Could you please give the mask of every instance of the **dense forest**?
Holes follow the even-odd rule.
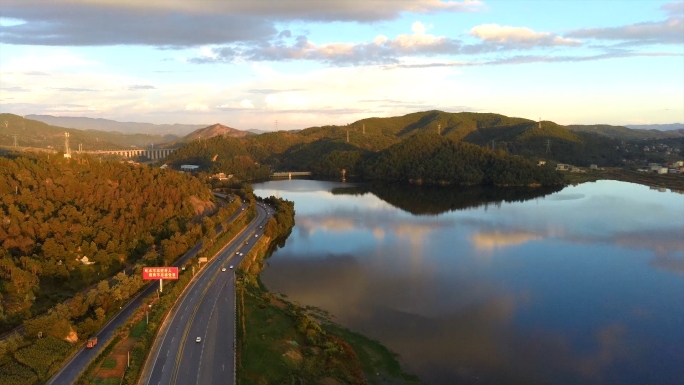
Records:
[[[564,182],[560,175],[551,168],[546,166],[539,167],[527,159],[509,154],[503,151],[493,151],[482,147],[437,136],[424,134],[415,136],[368,158],[360,165],[362,175],[365,179],[416,183],[421,184],[491,185],[504,186],[559,185]]]
[[[222,172],[233,175],[238,178],[246,180],[265,179],[270,176],[270,168],[255,161],[239,140],[231,137],[218,136],[204,140],[195,140],[175,151],[163,161],[177,168],[184,164],[191,164],[200,166],[203,171],[214,173]]]
[[[71,160],[58,157],[36,156],[32,157],[0,158],[0,285],[0,324],[5,330],[107,277],[140,260],[153,264],[170,262],[202,236],[202,225],[192,223],[197,215],[214,207],[209,189],[196,178],[175,172],[114,162],[101,162],[85,157]],[[105,311],[115,303],[99,298],[83,298],[84,306]],[[77,314],[83,309],[76,300]]]

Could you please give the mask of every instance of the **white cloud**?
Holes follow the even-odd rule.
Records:
[[[537,32],[525,27],[519,27],[501,26],[497,24],[484,24],[475,27],[470,30],[471,35],[480,39],[485,42],[501,45],[510,45],[523,47],[544,46],[577,46],[582,43],[579,41],[560,37],[548,32]]]
[[[247,109],[255,109],[254,105],[251,100],[246,99],[241,100],[243,101],[237,102],[231,102],[227,103],[217,106],[218,109],[228,110]]]
[[[416,34],[421,35],[425,33],[425,27],[421,22],[417,21],[412,24],[412,31]]]
[[[204,104],[196,102],[192,102],[185,105],[185,110],[188,111],[205,111],[209,110],[208,106]]]

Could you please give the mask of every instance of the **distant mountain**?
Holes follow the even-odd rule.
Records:
[[[23,118],[17,115],[4,113],[0,115],[0,121],[7,122],[7,128],[0,131],[0,145],[7,146],[14,146],[14,135],[17,135],[17,143],[18,147],[52,148],[60,151],[64,151],[64,133],[68,132],[70,136],[71,149],[75,151],[81,144],[84,151],[98,150],[119,149],[135,147],[142,148],[153,146],[160,148],[166,147],[179,137],[172,135],[128,134],[112,131],[101,131],[89,129],[77,129],[52,125],[36,120]]]
[[[620,140],[631,140],[662,139],[679,138],[684,137],[684,132],[681,132],[673,128],[672,131],[663,131],[656,129],[643,129],[631,128],[624,126],[616,126],[597,124],[599,125],[570,125],[566,126],[569,130],[577,132],[595,133],[596,134]]]
[[[634,129],[639,129],[650,130],[654,129],[662,131],[679,130],[684,129],[684,123],[672,123],[670,124],[661,124],[639,125],[628,125],[624,126],[626,127]]]
[[[262,130],[256,129],[249,129],[251,130],[247,130],[250,132],[257,135],[269,132],[269,131]]]
[[[202,124],[159,124],[128,122],[120,122],[112,120],[98,118],[76,117],[62,117],[47,115],[26,115],[26,118],[43,122],[52,125],[69,128],[84,129],[90,129],[104,131],[115,131],[127,134],[132,134],[136,133],[145,134],[169,134],[177,136],[183,136],[195,130],[207,126]]]
[[[199,139],[207,139],[219,136],[228,137],[240,138],[256,134],[248,131],[243,131],[217,123],[212,125],[202,128],[196,130],[187,135],[180,140],[182,142],[187,142]]]

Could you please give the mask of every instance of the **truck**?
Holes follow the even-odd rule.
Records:
[[[97,337],[93,337],[93,338],[88,339],[86,346],[87,348],[91,348],[95,347],[98,341]]]

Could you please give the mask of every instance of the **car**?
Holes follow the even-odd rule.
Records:
[[[199,343],[201,342],[201,337],[198,336],[196,339],[196,342]]]
[[[245,244],[249,245],[248,244],[250,243],[246,241]]]
[[[226,271],[226,268],[222,268],[221,271],[224,272]],[[232,266],[231,267],[232,269]]]
[[[259,237],[258,236],[258,234],[255,234],[255,238]]]
[[[235,254],[238,255],[241,253],[238,251],[237,250]]]
[[[243,208],[240,210],[244,211],[244,208]]]
[[[232,269],[233,269],[233,265],[230,265],[229,268]]]
[[[240,256],[244,256],[244,254],[242,253],[240,253]]]
[[[264,226],[259,226],[259,229],[262,229],[263,227]]]

